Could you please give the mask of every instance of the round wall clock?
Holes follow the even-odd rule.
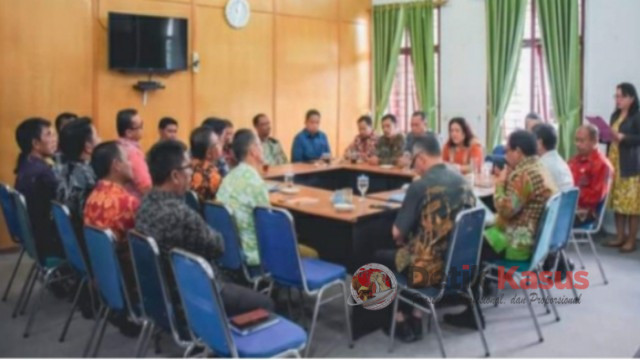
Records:
[[[226,5],[225,9],[225,13],[226,19],[230,26],[237,29],[245,27],[248,23],[250,18],[250,6],[247,0],[229,0]]]

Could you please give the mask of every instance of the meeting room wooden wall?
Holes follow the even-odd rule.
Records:
[[[14,130],[19,122],[28,116],[41,116],[52,120],[61,111],[71,111],[92,117],[102,139],[116,138],[115,115],[120,108],[137,107],[145,121],[143,146],[146,150],[156,139],[158,118],[171,115],[180,121],[180,138],[186,142],[190,130],[208,116],[214,115],[231,119],[237,128],[250,126],[251,117],[260,111],[268,114],[274,121],[274,135],[280,139],[288,153],[294,135],[303,125],[305,110],[316,107],[323,115],[322,128],[327,133],[335,155],[340,154],[356,133],[355,119],[370,109],[370,0],[250,0],[252,11],[248,26],[239,30],[230,29],[224,17],[225,0],[21,0],[0,2],[0,113],[0,181],[13,184],[13,167],[18,151],[14,138]],[[189,53],[199,53],[201,65],[198,73],[187,71],[157,77],[167,88],[152,93],[144,107],[140,94],[131,88],[137,81],[146,79],[141,75],[128,75],[107,70],[107,14],[111,11],[181,17],[189,19]],[[3,221],[0,225],[0,249],[10,247]]]

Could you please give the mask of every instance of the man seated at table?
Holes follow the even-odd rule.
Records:
[[[402,158],[405,145],[405,139],[403,135],[397,131],[397,121],[395,116],[391,114],[387,114],[382,119],[383,136],[379,138],[376,147],[376,156],[369,158],[368,163],[371,165],[400,165],[400,159]]]
[[[271,120],[264,114],[259,114],[253,117],[253,125],[260,139],[262,145],[263,153],[264,163],[271,166],[284,164],[288,162],[287,157],[280,142],[276,139],[270,136],[271,130]]]
[[[496,182],[494,200],[497,217],[495,225],[485,230],[485,241],[482,248],[481,263],[501,259],[520,261],[526,261],[530,259],[535,248],[536,236],[547,201],[558,190],[536,155],[537,147],[536,140],[533,134],[525,130],[516,130],[509,137],[506,147],[506,155],[507,167],[501,171]],[[444,321],[451,325],[476,329],[476,325],[471,306],[459,314],[445,314]],[[473,305],[478,306],[478,283],[471,285],[477,302]]]
[[[574,186],[573,176],[569,167],[565,161],[560,155],[556,149],[558,139],[556,131],[554,127],[548,124],[541,123],[534,126],[531,130],[537,139],[537,150],[540,161],[547,170],[553,179],[556,186],[560,191],[568,190]]]
[[[248,266],[256,266],[260,264],[260,260],[253,217],[253,209],[258,206],[270,206],[270,203],[267,186],[260,174],[263,158],[262,148],[254,132],[248,129],[241,129],[235,135],[232,145],[236,158],[240,163],[224,178],[217,195],[217,199],[232,210]],[[317,257],[316,251],[301,245],[301,255]]]
[[[576,185],[580,191],[578,206],[574,225],[578,226],[593,222],[597,219],[597,208],[609,191],[609,178],[613,172],[613,168],[607,157],[603,153],[599,151],[598,146],[599,135],[598,130],[595,126],[588,124],[578,128],[576,132],[575,141],[577,154],[569,160],[569,165]]]
[[[440,285],[443,278],[444,258],[457,214],[462,210],[475,207],[475,198],[469,184],[460,173],[445,165],[441,155],[441,148],[437,137],[431,133],[414,139],[413,158],[415,171],[421,175],[420,179],[413,182],[409,187],[392,229],[393,238],[398,248],[393,250],[378,250],[375,255],[378,261],[408,277],[409,285],[416,288]],[[414,310],[412,314],[405,310],[398,313],[397,335],[402,341],[411,341],[419,339],[422,335],[421,311]]]
[[[211,263],[224,252],[224,243],[222,237],[208,226],[199,214],[191,209],[184,200],[185,193],[189,189],[192,172],[190,161],[186,147],[183,143],[173,140],[168,140],[155,144],[150,150],[147,157],[154,188],[143,198],[135,220],[135,229],[155,239],[159,247],[165,274],[171,274],[169,253],[174,248],[180,248],[203,257]],[[220,276],[221,296],[227,314],[232,316],[259,308],[273,310],[273,304],[269,298],[248,288],[226,281],[225,277]],[[174,276],[167,275],[169,286],[174,303],[179,304]]]
[[[203,202],[213,200],[220,185],[222,178],[216,166],[216,164],[221,155],[221,146],[218,136],[210,127],[203,126],[195,129],[191,134],[190,139],[191,163],[193,171],[193,175],[191,181],[191,189],[197,193],[200,201]]]
[[[375,133],[372,126],[373,125],[371,117],[367,115],[364,115],[359,117],[357,121],[358,133],[352,142],[346,150],[344,156],[348,160],[354,160],[366,162],[372,157],[376,155],[376,145],[378,140],[378,136]]]
[[[310,162],[318,160],[325,154],[330,154],[331,152],[329,144],[326,135],[319,129],[321,117],[320,113],[316,109],[308,110],[305,117],[305,129],[298,133],[294,139],[292,150],[291,162]]]
[[[202,122],[202,126],[211,128],[216,134],[221,145],[221,155],[218,159],[216,165],[218,171],[222,177],[226,176],[233,164],[228,162],[226,158],[230,157],[228,153],[226,157],[224,156],[225,150],[226,139],[233,136],[233,129],[230,122],[224,119],[219,118],[215,117],[209,117]]]

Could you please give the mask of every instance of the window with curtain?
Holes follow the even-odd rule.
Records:
[[[404,133],[410,129],[410,117],[413,112],[419,109],[419,102],[414,77],[414,72],[411,54],[411,41],[408,30],[405,30],[403,36],[402,43],[395,76],[390,95],[389,102],[386,112],[394,114],[398,120],[398,126]],[[439,31],[440,9],[436,8],[434,11],[434,45],[436,73],[436,103],[438,103],[440,86],[439,85]]]
[[[516,82],[510,102],[505,114],[502,129],[502,135],[505,140],[511,132],[518,128],[523,128],[526,115],[531,112],[538,113],[545,121],[554,125],[556,124],[553,109],[547,68],[543,54],[543,47],[540,26],[537,11],[536,0],[529,0],[525,22],[524,36],[520,61],[516,78]],[[579,0],[580,10],[579,16],[581,43],[583,31],[583,0]]]

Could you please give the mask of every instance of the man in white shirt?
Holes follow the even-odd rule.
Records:
[[[541,162],[550,174],[559,190],[564,191],[574,186],[574,180],[570,169],[567,163],[559,154],[556,149],[558,138],[555,128],[548,124],[542,123],[534,126],[532,130],[537,139],[537,147],[538,153]]]

